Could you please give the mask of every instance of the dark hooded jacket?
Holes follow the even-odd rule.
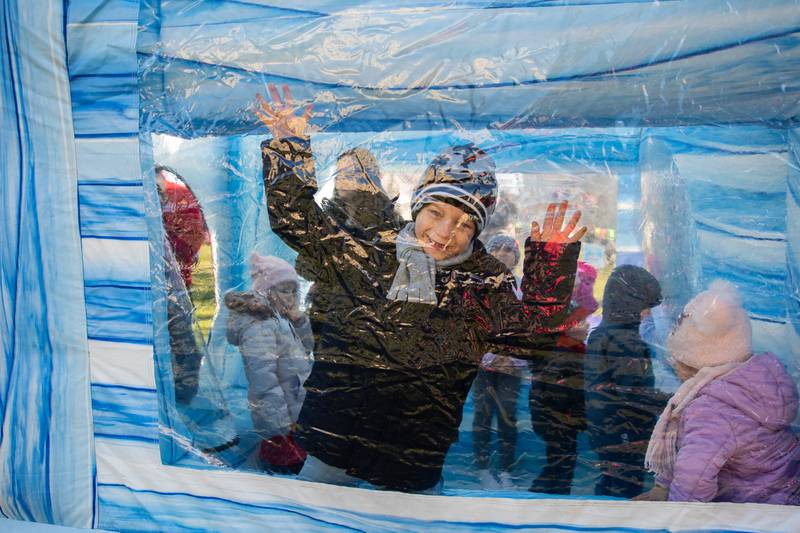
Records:
[[[482,356],[485,352],[531,357],[553,345],[569,303],[580,246],[526,242],[525,277],[522,282],[523,302],[514,295],[514,276],[476,240],[472,256],[459,265],[436,271],[436,305],[390,300],[386,297],[398,268],[395,240],[403,224],[391,217],[368,231],[354,231],[313,201],[317,188],[309,141],[295,138],[262,143],[264,176],[271,227],[284,242],[300,253],[302,275],[316,284],[316,298],[326,298],[322,306],[317,299],[309,312],[315,337],[315,364],[305,386],[308,393],[298,421],[296,440],[311,456],[385,489],[417,491],[429,488],[439,482],[446,452],[457,439],[463,406]]]
[[[650,347],[643,341],[639,333],[641,311],[657,306],[661,301],[660,287],[656,279],[644,269],[630,265],[623,265],[614,270],[608,280],[603,298],[603,318],[600,325],[590,334],[587,344],[585,362],[586,397],[590,436],[596,441],[635,440],[648,439],[656,419],[664,407],[667,396],[655,390]]]

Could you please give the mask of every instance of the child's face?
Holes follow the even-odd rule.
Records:
[[[356,190],[362,190],[367,187],[361,182],[367,181],[363,171],[354,157],[349,156],[341,158],[337,163],[337,168],[335,186],[340,194]]]
[[[508,269],[513,270],[516,266],[517,260],[516,255],[513,251],[501,248],[492,252],[493,256],[504,264]]]
[[[457,255],[465,251],[471,242],[476,230],[476,225],[463,210],[443,202],[434,202],[424,206],[417,215],[415,222],[415,235],[418,241],[423,247],[425,252],[435,260],[443,260]]]
[[[277,312],[283,314],[287,313],[297,305],[297,285],[293,282],[283,282],[272,287],[268,292],[268,299],[270,303]]]
[[[678,361],[673,360],[671,363],[673,369],[676,375],[681,381],[685,381],[691,378],[696,374],[698,370],[693,368]]]

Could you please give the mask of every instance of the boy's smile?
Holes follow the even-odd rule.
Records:
[[[436,260],[443,260],[460,254],[465,251],[471,242],[476,230],[476,225],[463,210],[443,202],[433,202],[424,206],[417,215],[415,222],[415,236],[427,254]]]

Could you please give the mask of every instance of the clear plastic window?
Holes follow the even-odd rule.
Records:
[[[797,303],[794,249],[797,203],[796,133],[769,125],[720,125],[696,110],[655,109],[653,117],[631,117],[609,96],[610,114],[585,120],[561,114],[551,100],[552,116],[537,114],[514,86],[485,88],[492,70],[511,75],[524,61],[503,56],[471,63],[473,75],[448,71],[466,85],[441,76],[405,93],[399,88],[434,51],[397,50],[381,40],[376,49],[412,55],[391,75],[374,62],[361,75],[347,69],[341,54],[362,48],[342,40],[349,30],[360,36],[381,22],[340,16],[329,23],[284,14],[285,34],[266,38],[250,26],[272,19],[256,7],[240,32],[226,15],[213,9],[164,9],[141,25],[139,40],[143,174],[147,177],[163,461],[193,467],[217,466],[348,486],[432,494],[467,494],[478,489],[512,497],[556,495],[797,503],[796,383]],[[309,60],[299,43],[305,42],[333,67],[300,81]],[[570,109],[581,110],[567,84],[561,85]],[[703,469],[713,457],[723,457],[712,474]],[[411,12],[405,22],[432,25]],[[648,70],[647,85],[662,78]]]

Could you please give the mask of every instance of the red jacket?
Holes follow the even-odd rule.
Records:
[[[207,229],[202,210],[198,201],[186,184],[166,180],[163,187],[160,191],[163,225],[169,242],[180,268],[182,277],[188,289],[193,282],[191,273],[195,258],[201,247],[208,239]]]

